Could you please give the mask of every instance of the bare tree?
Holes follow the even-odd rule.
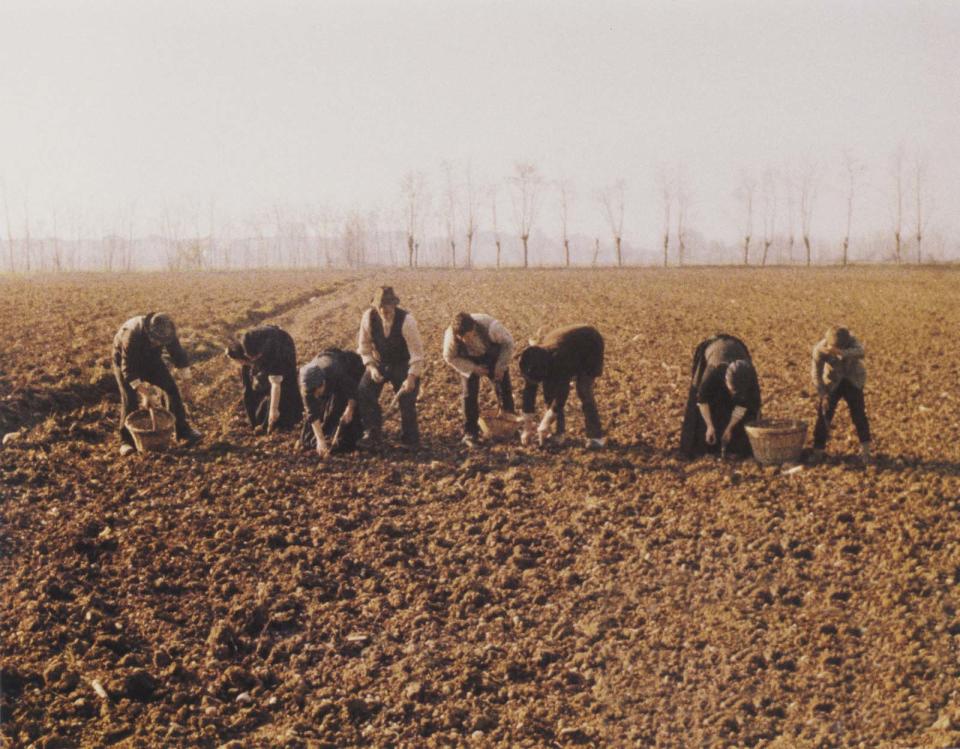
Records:
[[[473,265],[473,243],[477,229],[476,222],[478,195],[472,176],[472,166],[468,163],[466,167],[463,195],[463,202],[465,226],[466,245],[465,268],[470,269]]]
[[[686,254],[687,223],[691,200],[691,193],[685,177],[682,171],[678,169],[676,185],[677,221],[678,265],[683,266],[685,262]]]
[[[600,249],[600,241],[599,237],[596,237],[595,240],[594,248],[591,265],[595,268],[597,266],[599,257]]]
[[[925,216],[924,212],[925,192],[926,162],[918,152],[914,161],[914,185],[915,207],[915,237],[917,245],[917,264],[923,264],[923,250],[922,243],[925,227]]]
[[[358,210],[351,210],[345,220],[341,239],[344,257],[348,266],[352,268],[364,267],[365,261],[366,228],[363,217]]]
[[[904,206],[904,171],[905,149],[901,142],[894,153],[891,160],[891,175],[893,179],[894,193],[894,259],[897,264],[902,263],[902,237]]]
[[[761,266],[765,266],[768,259],[769,250],[775,239],[776,221],[778,199],[776,187],[776,176],[773,170],[767,169],[764,174],[762,191],[763,195],[763,251],[761,261]]]
[[[408,265],[411,269],[417,266],[419,245],[416,239],[416,233],[421,224],[426,190],[425,177],[422,172],[417,172],[410,170],[403,176],[401,183],[401,188],[407,247]]]
[[[787,238],[787,251],[788,263],[792,264],[794,260],[795,235],[796,221],[796,186],[795,181],[789,171],[785,171],[782,178],[786,204]],[[782,256],[778,248],[778,264],[782,263]]]
[[[625,180],[619,179],[611,186],[600,193],[600,201],[613,236],[616,258],[618,267],[622,267],[623,263],[622,254],[622,239],[625,208],[625,191],[626,185]]]
[[[53,208],[51,217],[52,223],[52,258],[54,271],[60,273],[63,269],[63,262],[62,247],[58,229],[58,214],[56,208]]]
[[[514,175],[509,179],[512,186],[512,198],[515,221],[523,249],[523,268],[529,268],[528,243],[532,226],[536,216],[542,179],[535,164],[526,162],[516,162],[514,166]]]
[[[800,177],[799,198],[799,209],[802,239],[804,244],[806,266],[810,266],[812,261],[811,244],[811,226],[817,187],[816,168],[812,165],[807,165],[803,170]]]
[[[564,252],[564,261],[565,267],[570,267],[571,260],[570,253],[570,244],[568,230],[569,213],[573,197],[573,188],[568,178],[562,177],[558,182],[558,186],[560,202],[559,206],[560,212],[562,245]]]
[[[496,185],[489,187],[489,195],[491,211],[492,229],[495,244],[496,258],[496,268],[500,270],[501,266],[502,242],[498,222],[497,204],[498,202],[498,189]]]
[[[458,191],[453,179],[453,170],[449,162],[443,162],[442,166],[445,173],[445,195],[443,220],[447,244],[450,251],[450,259],[451,267],[456,268],[457,264],[456,243],[458,199],[457,193]]]
[[[858,179],[866,169],[848,150],[843,153],[843,162],[847,180],[847,210],[845,234],[842,245],[842,265],[847,266],[849,257],[849,247],[852,224],[855,191]]]
[[[31,239],[31,228],[29,204],[29,194],[25,191],[24,200],[24,224],[23,247],[23,254],[26,272],[30,272],[31,268],[32,256],[33,249]]]
[[[0,185],[2,187],[4,202],[4,209],[5,221],[8,245],[8,261],[9,271],[13,274],[16,270],[16,259],[15,244],[13,236],[12,224],[10,218],[8,197],[7,193],[5,179]]]
[[[672,182],[665,169],[661,168],[658,180],[663,211],[662,237],[663,263],[664,267],[668,267],[669,261],[669,253],[671,218],[671,212],[673,200],[673,189]]]
[[[743,172],[736,193],[737,197],[743,204],[743,245],[742,262],[744,266],[749,265],[750,257],[750,248],[753,232],[754,200],[757,186],[756,179],[752,173]]]

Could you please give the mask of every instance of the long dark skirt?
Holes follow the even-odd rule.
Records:
[[[710,404],[710,411],[716,434],[716,444],[708,445],[706,441],[706,426],[697,402],[697,386],[690,386],[680,437],[680,450],[682,455],[689,458],[697,457],[706,454],[719,454],[721,450],[721,438],[729,423],[734,406],[728,398]],[[736,456],[747,457],[753,455],[743,420],[734,428],[731,440],[727,448],[727,454]]]
[[[335,397],[328,399],[323,408],[322,431],[330,446],[333,453],[343,453],[355,450],[358,442],[363,433],[363,424],[359,408],[355,408],[353,420],[341,428],[335,444],[330,445],[337,431],[341,417],[346,409],[347,399]],[[317,444],[310,417],[308,415],[303,421],[300,440],[304,449],[315,449]]]

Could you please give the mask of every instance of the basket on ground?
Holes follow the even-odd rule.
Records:
[[[517,421],[516,416],[511,414],[500,414],[495,411],[484,411],[479,418],[478,423],[481,431],[486,438],[493,440],[505,440],[514,437],[518,432],[520,425]]]
[[[175,431],[175,417],[171,412],[165,409],[138,409],[127,416],[125,424],[133,439],[138,452],[153,452],[165,450],[171,442]]]
[[[744,426],[755,457],[761,465],[776,465],[799,461],[807,431],[807,423],[799,420],[781,419],[763,419]]]

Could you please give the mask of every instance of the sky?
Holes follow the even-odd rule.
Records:
[[[164,211],[194,212],[202,223],[213,204],[220,221],[241,225],[277,205],[398,210],[402,175],[411,169],[426,172],[436,198],[443,190],[441,163],[446,161],[481,185],[503,183],[517,161],[534,162],[548,182],[564,177],[575,186],[571,228],[589,234],[606,230],[596,193],[621,178],[626,184],[625,236],[636,244],[655,244],[660,222],[657,174],[683,174],[690,200],[689,223],[706,236],[733,243],[742,231],[743,209],[735,194],[741,174],[774,170],[781,178],[814,167],[819,179],[813,234],[838,234],[846,215],[842,154],[850,152],[864,167],[856,189],[854,234],[887,231],[892,217],[890,157],[902,144],[909,173],[916,155],[926,164],[925,189],[930,226],[956,244],[960,183],[960,3],[916,1],[627,1],[431,0],[326,2],[282,0],[4,0],[0,5],[0,179],[15,234],[27,211],[39,230],[80,215],[91,231],[107,231],[125,215],[135,216],[137,234],[154,232]],[[556,192],[544,189],[536,225],[547,234],[557,232]],[[510,224],[509,203],[503,203],[501,223]],[[780,225],[787,223],[782,190]]]

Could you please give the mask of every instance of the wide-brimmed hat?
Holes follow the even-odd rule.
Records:
[[[176,337],[176,328],[171,318],[167,315],[163,313],[157,313],[148,317],[147,326],[147,332],[150,339],[154,342],[161,345],[167,345],[173,342]]]
[[[842,326],[832,326],[826,331],[825,338],[828,346],[832,348],[845,349],[851,347],[851,340],[852,336],[847,328]]]
[[[380,307],[386,305],[398,305],[400,301],[398,296],[395,293],[392,286],[381,286],[375,291],[372,302],[375,307]]]

